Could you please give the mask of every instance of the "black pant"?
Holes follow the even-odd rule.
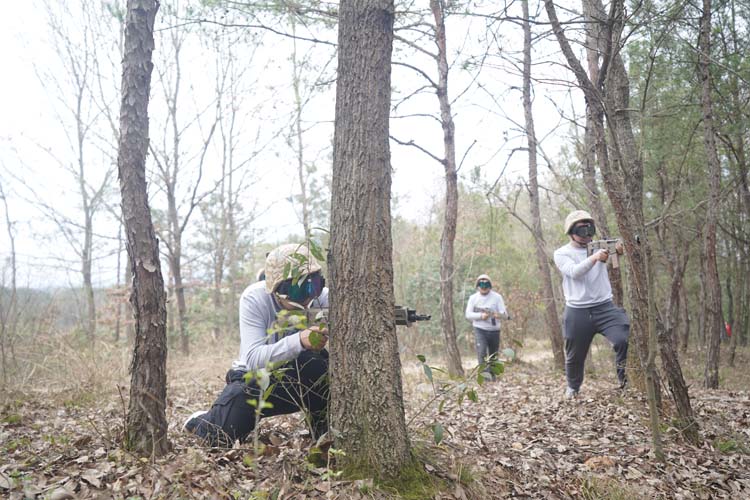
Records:
[[[490,379],[495,380],[495,376],[491,371],[489,365],[489,361],[496,361],[498,358],[498,354],[500,342],[500,330],[485,330],[480,328],[474,327],[476,353],[477,357],[478,365],[482,365],[484,363],[488,363],[484,371],[490,374]]]
[[[265,399],[271,406],[262,410],[261,417],[294,413],[303,410],[307,412],[309,426],[315,439],[327,431],[327,409],[329,390],[327,373],[328,367],[328,352],[303,351],[296,359],[287,363],[280,368],[281,379],[271,375],[271,391]],[[207,414],[198,417],[190,430],[204,439],[211,446],[230,446],[238,438],[242,443],[256,427],[256,404],[252,405],[248,401],[257,401],[260,394],[260,388],[255,379],[245,380],[246,372],[238,370],[229,370],[226,376],[227,384]]]

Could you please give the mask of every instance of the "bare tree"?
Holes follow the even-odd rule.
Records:
[[[391,227],[391,168],[388,138],[391,85],[391,57],[393,37],[394,5],[390,0],[347,0],[341,3],[339,19],[339,56],[336,103],[332,195],[331,246],[328,260],[331,283],[331,331],[337,340],[331,346],[331,424],[335,432],[335,446],[347,453],[342,459],[344,468],[355,467],[379,477],[396,477],[412,461],[405,421],[400,363],[393,310],[394,304]]]
[[[155,18],[159,5],[155,0],[128,0],[125,28],[123,69],[121,90],[122,94],[118,164],[123,212],[133,284],[131,299],[135,321],[135,344],[132,359],[130,397],[126,426],[126,447],[139,453],[159,457],[169,451],[170,444],[167,438],[166,403],[166,319],[165,294],[158,246],[152,222],[147,193],[145,168],[149,137],[148,108],[154,44],[153,33]]]
[[[185,123],[179,114],[183,103],[181,94],[184,90],[182,84],[182,52],[189,32],[188,27],[177,22],[182,13],[178,10],[179,6],[169,6],[167,13],[175,25],[165,35],[168,49],[164,68],[157,68],[158,80],[167,109],[160,144],[150,143],[149,147],[154,160],[160,189],[166,198],[166,219],[163,226],[157,229],[165,246],[176,299],[181,352],[189,355],[189,337],[183,263],[184,246],[183,237],[192,215],[202,200],[214,192],[218,184],[201,191],[204,164],[217,124],[217,113],[212,117],[207,131],[199,130],[200,142],[197,152],[193,152],[185,138],[188,130],[194,125],[200,126],[201,117],[211,108],[217,108],[218,95],[213,105],[199,110]],[[188,194],[182,198],[184,191]]]
[[[5,272],[3,268],[0,285],[0,357],[2,364],[3,385],[7,387],[8,379],[8,369],[11,357],[15,362],[15,356],[12,356],[18,321],[17,271],[14,224],[11,218],[6,193],[3,185],[5,181],[0,177],[0,200],[3,204],[6,228],[10,252],[8,257],[10,270],[10,284],[6,285]]]
[[[78,199],[78,214],[71,215],[63,210],[60,205],[30,188],[41,210],[57,227],[70,248],[74,251],[79,261],[85,308],[83,316],[83,330],[91,341],[96,329],[96,306],[94,296],[92,265],[94,258],[96,233],[94,228],[96,216],[104,206],[106,193],[114,173],[114,162],[107,159],[106,150],[113,147],[114,136],[101,137],[97,130],[101,123],[101,113],[95,101],[95,90],[108,76],[97,72],[97,46],[103,42],[102,34],[93,28],[101,21],[96,6],[86,0],[76,4],[81,9],[71,13],[69,5],[46,3],[48,23],[57,57],[62,65],[62,71],[55,71],[48,67],[39,68],[39,75],[43,85],[55,93],[59,98],[56,114],[70,150],[67,154],[47,146],[41,147],[62,171],[66,172],[74,184]],[[81,28],[71,31],[72,20]]]
[[[456,327],[454,313],[455,244],[458,210],[458,167],[456,158],[455,129],[448,88],[449,70],[445,21],[447,15],[445,3],[441,0],[430,0],[430,9],[434,24],[429,24],[426,20],[410,25],[409,29],[414,30],[420,37],[424,35],[424,28],[428,29],[427,39],[435,44],[436,51],[432,51],[402,37],[398,39],[419,53],[425,55],[436,65],[437,79],[433,79],[428,73],[410,63],[402,62],[394,63],[410,69],[420,76],[424,81],[424,86],[418,92],[425,88],[433,91],[437,97],[440,115],[435,118],[441,126],[443,137],[443,154],[438,156],[412,141],[407,142],[394,138],[397,143],[415,147],[442,165],[444,170],[445,188],[444,218],[440,244],[440,291],[441,327],[445,343],[448,371],[452,376],[462,376],[464,372],[456,339]]]
[[[539,292],[544,304],[548,335],[551,342],[555,364],[559,370],[564,369],[564,357],[562,339],[561,323],[558,314],[551,274],[549,256],[543,232],[540,213],[538,172],[537,163],[537,143],[532,106],[531,69],[531,40],[532,36],[529,18],[529,11],[528,0],[522,0],[524,45],[523,46],[523,104],[528,151],[529,181],[528,190],[530,202],[532,232],[535,242],[536,257],[541,280],[539,287]]]

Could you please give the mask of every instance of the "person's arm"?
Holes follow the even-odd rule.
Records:
[[[241,356],[247,370],[251,371],[266,367],[270,362],[284,362],[294,359],[304,350],[300,338],[300,332],[288,334],[275,343],[267,344],[269,320],[275,316],[275,311],[269,310],[269,304],[258,294],[250,293],[242,296],[240,301],[239,316],[242,356]]]
[[[564,252],[558,251],[554,252],[554,260],[557,267],[563,275],[575,279],[579,279],[591,269],[600,259],[600,253],[602,252],[606,253],[606,250],[599,250],[578,264],[574,261],[573,257]]]
[[[475,295],[472,295],[467,302],[467,304],[465,312],[465,316],[467,320],[471,321],[482,320],[483,313],[479,312],[474,312]]]

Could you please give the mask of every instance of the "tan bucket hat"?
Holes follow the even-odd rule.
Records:
[[[269,293],[273,293],[283,281],[292,277],[292,268],[299,267],[303,274],[309,274],[322,270],[321,266],[305,244],[292,243],[279,246],[267,255],[265,265],[265,280],[266,288]],[[285,274],[284,270],[288,263],[290,265]]]
[[[565,220],[564,226],[564,230],[565,234],[569,234],[574,225],[578,222],[586,220],[594,221],[594,219],[589,212],[582,210],[575,210],[568,215]]]
[[[488,281],[492,286],[492,281],[489,276],[490,275],[484,274],[482,274],[478,276],[475,281],[475,287],[478,286],[479,282],[484,280]]]

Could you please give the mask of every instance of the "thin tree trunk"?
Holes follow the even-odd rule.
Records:
[[[117,252],[116,289],[118,293],[116,296],[115,323],[114,335],[113,339],[115,343],[119,343],[121,333],[122,304],[119,295],[119,291],[122,283],[121,280],[121,274],[122,270],[121,261],[123,242],[122,233],[123,223],[120,217],[118,228],[118,247]]]
[[[545,7],[561,49],[583,92],[595,116],[606,116],[609,127],[609,146],[614,156],[610,165],[608,151],[602,145],[605,141],[598,136],[596,142],[599,146],[598,155],[603,155],[599,162],[604,183],[616,214],[618,226],[630,260],[629,285],[630,304],[632,308],[631,339],[644,371],[651,418],[652,441],[656,457],[662,461],[664,456],[661,441],[657,403],[659,399],[659,388],[654,359],[656,351],[656,333],[653,306],[653,285],[649,278],[650,257],[649,244],[643,214],[643,167],[641,157],[635,142],[629,112],[629,82],[623,61],[619,53],[619,39],[623,25],[623,4],[619,1],[612,5],[611,16],[598,16],[602,20],[607,20],[604,24],[608,50],[603,53],[603,65],[608,65],[597,83],[592,82],[573,51],[560,23],[552,0],[544,0]],[[603,10],[599,1],[596,10]]]
[[[438,51],[438,82],[436,91],[440,106],[442,128],[443,132],[444,158],[442,162],[444,167],[446,188],[444,223],[441,237],[440,272],[441,308],[441,324],[445,341],[449,374],[456,376],[463,376],[463,368],[456,338],[456,330],[454,314],[454,246],[456,234],[458,206],[458,194],[455,143],[455,128],[448,93],[448,79],[449,67],[447,61],[447,48],[443,5],[441,0],[430,0],[430,6],[435,22],[435,38]]]
[[[718,217],[718,211],[721,200],[720,185],[721,167],[716,145],[716,133],[713,120],[713,106],[711,94],[710,60],[711,50],[711,0],[703,0],[703,11],[700,21],[700,29],[699,46],[700,54],[699,69],[702,86],[702,104],[704,135],[704,145],[707,157],[709,184],[709,199],[707,204],[703,245],[704,245],[706,278],[705,286],[706,294],[706,332],[709,344],[706,362],[704,384],[707,388],[715,389],[719,388],[719,371],[721,332],[723,328],[721,301],[721,291],[716,254],[716,228]]]
[[[606,238],[612,237],[607,220],[596,177],[596,164],[607,161],[607,157],[596,154],[607,145],[596,143],[605,139],[603,114],[594,112],[591,106],[586,107],[586,127],[584,137],[583,173],[585,186],[590,197],[589,204],[595,218],[601,237]],[[592,82],[598,82],[600,77],[599,54],[604,51],[600,23],[596,22],[597,18],[594,6],[588,2],[583,2],[583,12],[586,19],[586,51],[589,77]],[[624,303],[622,276],[620,268],[608,265],[608,273],[612,288],[614,303],[621,307]]]
[[[391,57],[393,37],[394,7],[392,0],[344,0],[339,8],[338,65],[333,159],[330,252],[328,261],[331,284],[330,334],[335,338],[330,351],[331,403],[331,426],[336,429],[335,446],[346,453],[341,460],[344,470],[385,478],[395,477],[411,468],[410,446],[405,421],[400,363],[393,310],[394,304],[390,202],[391,194],[391,174],[389,136]]]
[[[92,278],[92,257],[93,227],[92,216],[90,207],[86,207],[84,231],[84,240],[82,262],[83,290],[85,297],[86,310],[85,331],[89,342],[93,342],[96,328],[96,314],[95,299]]]
[[[2,364],[3,384],[4,388],[8,383],[8,365],[9,367],[8,351],[13,352],[13,347],[17,326],[18,295],[17,294],[17,270],[15,240],[15,234],[9,211],[6,195],[1,182],[0,185],[0,199],[3,203],[5,214],[6,229],[10,246],[10,265],[11,271],[10,294],[6,311],[0,308],[0,348]]]
[[[523,101],[529,159],[529,193],[533,232],[538,267],[541,279],[539,287],[539,292],[545,307],[545,313],[548,335],[551,343],[555,365],[560,370],[564,370],[563,336],[554,293],[546,243],[544,239],[540,214],[537,157],[537,142],[535,131],[531,97],[531,30],[529,20],[529,13],[528,0],[522,0],[523,18],[524,44],[523,79]]]
[[[690,306],[685,288],[684,282],[680,290],[682,309],[680,325],[681,329],[680,333],[681,343],[680,351],[683,353],[687,353],[689,345],[690,329],[691,323]]]
[[[741,293],[737,289],[736,298],[732,291],[731,280],[731,276],[738,276],[737,274],[733,274],[730,267],[730,272],[726,282],[727,295],[728,313],[727,321],[729,325],[731,336],[729,339],[728,365],[733,368],[735,364],[736,348],[737,345],[735,332],[737,329],[737,322],[735,319],[735,310],[739,312],[739,308],[735,309],[735,304],[735,300],[739,301]],[[735,269],[740,270],[739,263],[738,262]]]
[[[153,0],[128,0],[125,30],[118,163],[123,215],[128,243],[128,251],[133,281],[131,300],[134,312],[136,337],[131,368],[130,400],[126,422],[126,447],[138,453],[155,457],[169,452],[170,444],[167,438],[166,403],[166,316],[164,286],[159,257],[158,244],[152,223],[145,178],[145,167],[148,144],[148,101],[152,68],[151,55],[154,47],[153,30],[158,3]]]
[[[663,366],[672,396],[676,406],[680,421],[679,427],[686,439],[695,446],[701,442],[698,425],[693,412],[687,386],[684,379],[678,359],[674,340],[675,336],[673,332],[679,322],[680,299],[683,279],[688,260],[686,255],[682,260],[676,259],[673,268],[669,299],[668,299],[664,324],[657,324],[658,332],[658,342]]]

